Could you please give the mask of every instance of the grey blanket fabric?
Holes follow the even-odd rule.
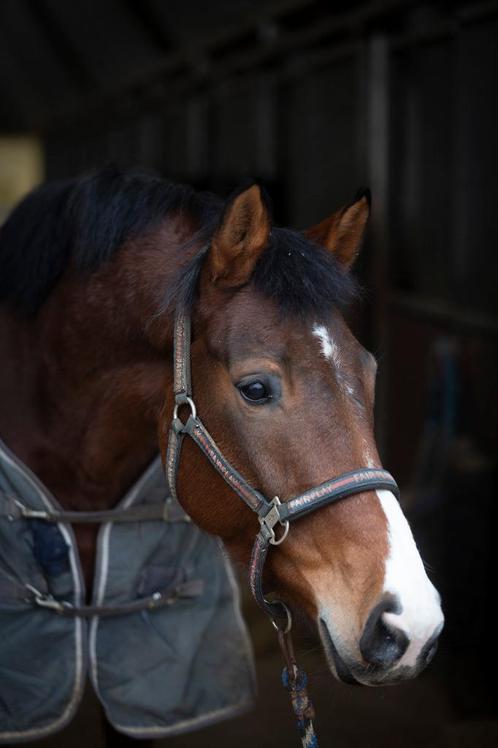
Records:
[[[85,605],[84,585],[74,536],[70,525],[9,515],[9,507],[17,501],[34,510],[61,509],[56,500],[34,475],[0,441],[0,744],[39,739],[64,727],[78,708],[86,680],[89,676],[111,723],[119,730],[135,737],[160,737],[193,730],[249,709],[254,695],[254,675],[252,654],[247,632],[240,615],[238,593],[228,561],[218,540],[198,530],[176,506],[171,521],[108,523],[100,527],[92,605],[122,605],[159,594],[172,597],[168,605],[112,616],[66,617],[33,601],[37,595],[76,606]],[[124,497],[120,507],[166,501],[167,489],[159,457]]]

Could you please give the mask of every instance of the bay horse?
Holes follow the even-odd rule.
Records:
[[[273,226],[267,196],[256,183],[243,187],[224,202],[215,196],[153,177],[109,167],[81,178],[40,186],[15,209],[0,231],[0,434],[12,451],[45,483],[66,510],[85,511],[111,509],[161,448],[164,455],[173,402],[174,310],[187,310],[192,320],[191,370],[196,406],[226,457],[260,494],[285,500],[342,473],[381,466],[374,439],[373,417],[376,362],[347,328],[342,311],[357,295],[350,270],[362,243],[370,207],[369,195],[363,191],[355,200],[304,233]],[[286,541],[269,555],[263,584],[292,610],[300,611],[317,629],[331,673],[344,682],[369,685],[394,683],[417,675],[432,658],[443,623],[439,594],[429,580],[406,519],[392,491],[366,490],[324,507],[293,524]],[[195,524],[222,539],[234,561],[248,566],[258,521],[193,443],[186,440],[178,470],[178,497]],[[78,524],[75,529],[87,590],[92,588],[97,528]]]

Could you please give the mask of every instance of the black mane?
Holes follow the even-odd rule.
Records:
[[[342,308],[351,302],[358,294],[358,287],[353,277],[345,271],[332,254],[324,248],[309,241],[302,233],[284,228],[273,228],[269,246],[261,255],[254,272],[252,282],[264,295],[276,299],[284,313],[320,317],[329,313],[332,305]]]
[[[18,205],[0,230],[0,303],[9,302],[24,313],[35,313],[46,299],[71,260],[78,272],[90,273],[109,260],[124,242],[156,228],[170,211],[185,211],[197,219],[200,229],[195,239],[205,246],[187,267],[180,271],[175,284],[168,292],[165,307],[189,307],[194,302],[200,269],[223,207],[222,201],[209,193],[195,192],[192,188],[136,172],[122,172],[110,166],[96,172],[68,181],[47,183],[34,191]],[[284,312],[319,316],[329,311],[332,304],[342,306],[350,301],[357,291],[354,282],[329,252],[307,240],[302,233],[282,228],[273,228],[269,245],[258,260],[251,282],[265,295],[275,299]]]
[[[348,272],[344,271],[332,254],[322,247],[306,239],[303,233],[285,228],[273,227],[269,244],[262,253],[256,265],[251,281],[255,288],[265,296],[275,300],[284,314],[321,318],[329,313],[333,305],[343,309],[359,295],[359,289],[355,280]],[[209,248],[208,243],[178,275],[176,281],[168,291],[162,309],[169,309],[172,313],[176,307],[185,312],[189,312],[196,298],[199,277],[204,260]]]
[[[109,260],[125,241],[155,228],[170,211],[183,210],[197,217],[201,226],[215,226],[223,204],[218,198],[208,193],[196,192],[190,187],[172,183],[160,178],[134,171],[122,172],[114,166],[108,166],[103,169],[74,179],[58,182],[49,182],[32,191],[13,211],[0,229],[0,304],[8,301],[25,313],[35,313],[46,299],[71,259],[77,271],[90,273]]]

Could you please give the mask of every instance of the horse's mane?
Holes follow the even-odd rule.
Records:
[[[72,180],[46,183],[32,192],[16,207],[0,230],[0,303],[8,302],[24,313],[35,313],[46,299],[69,263],[80,273],[91,273],[112,257],[124,242],[156,229],[170,211],[183,211],[195,219],[200,229],[193,239],[203,247],[179,273],[165,300],[165,307],[190,307],[194,300],[201,266],[223,207],[222,201],[210,193],[195,191],[190,187],[134,171],[122,172],[112,165]],[[330,310],[331,304],[342,306],[354,297],[357,287],[349,275],[343,271],[331,253],[311,243],[299,232],[282,228],[273,228],[269,244],[258,261],[251,282],[265,295],[275,299],[285,312],[319,316]]]
[[[354,278],[344,270],[330,252],[308,240],[301,232],[285,228],[273,227],[271,234],[269,245],[262,253],[256,265],[250,282],[265,296],[275,300],[284,314],[320,319],[330,313],[332,305],[343,309],[359,295],[359,288]],[[174,284],[168,291],[164,303],[164,308],[178,308],[184,311],[189,311],[196,297],[200,272],[210,244],[206,245],[178,275]]]
[[[46,183],[31,192],[12,212],[0,230],[0,303],[8,301],[20,310],[29,313],[36,312],[46,299],[70,261],[74,264],[76,272],[91,273],[112,257],[124,242],[156,228],[169,212],[177,210],[184,211],[196,218],[201,226],[216,225],[223,201],[209,193],[194,191],[191,187],[173,183],[155,176],[135,171],[121,171],[111,164],[102,169],[70,180]]]

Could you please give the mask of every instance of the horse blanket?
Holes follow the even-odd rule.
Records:
[[[76,713],[88,676],[111,724],[118,730],[133,737],[161,737],[189,731],[240,713],[251,706],[254,693],[253,657],[247,633],[240,614],[238,593],[231,569],[220,542],[194,526],[176,502],[160,521],[107,522],[100,527],[92,603],[102,613],[89,616],[71,615],[71,607],[85,606],[85,589],[72,525],[22,517],[11,509],[23,506],[35,511],[62,509],[56,500],[29,469],[0,440],[0,743],[39,739],[64,727]],[[158,457],[118,505],[123,508],[174,501],[168,495],[162,468]],[[105,606],[115,607],[119,614],[105,615]]]

